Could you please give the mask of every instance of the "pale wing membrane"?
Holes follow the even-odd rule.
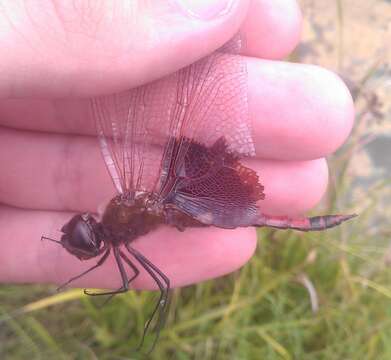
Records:
[[[118,193],[123,193],[125,188],[125,180],[122,175],[121,166],[120,162],[117,160],[116,153],[112,144],[114,141],[107,130],[107,126],[104,124],[107,118],[110,125],[111,121],[106,110],[105,103],[102,98],[98,99],[94,98],[91,103],[92,107],[93,115],[96,121],[97,134],[103,158],[109,173],[111,177],[115,187]]]
[[[182,70],[177,73],[177,98],[181,100],[175,105],[175,112],[181,114],[181,120],[173,119],[172,129],[177,137],[184,136],[200,142],[207,146],[213,145],[219,138],[224,137],[230,150],[241,155],[254,155],[255,151],[248,116],[247,91],[247,77],[246,64],[241,56],[227,53],[227,49],[231,50],[237,41],[229,43],[211,55]]]
[[[165,149],[159,193],[166,193],[168,189],[167,179],[170,175],[177,174],[182,168],[191,143],[189,139],[208,147],[213,146],[219,139],[223,138],[228,150],[233,153],[243,156],[255,156],[255,148],[252,138],[248,115],[247,92],[247,73],[244,58],[228,52],[238,52],[240,48],[240,39],[236,37],[213,54],[177,72],[172,79],[175,83],[175,102],[172,107],[168,133],[171,137]]]
[[[241,56],[227,53],[230,51],[238,51],[240,47],[239,39],[235,39],[211,55],[177,72],[174,76],[176,92],[175,96],[176,100],[172,107],[168,133],[171,135],[171,141],[165,149],[164,159],[171,159],[170,167],[179,167],[183,162],[188,150],[189,142],[183,140],[187,138],[201,143],[208,147],[213,145],[219,138],[224,137],[230,151],[240,155],[251,156],[255,154],[255,149],[251,134],[251,130],[248,117],[247,92],[247,73],[245,63]],[[173,148],[175,139],[182,139],[179,150]],[[161,187],[164,186],[167,174],[163,173],[161,180]],[[175,159],[172,158],[172,151],[175,151]]]
[[[239,156],[255,156],[255,149],[251,134],[251,129],[248,116],[247,91],[247,77],[246,64],[241,56],[227,53],[229,51],[239,49],[235,40],[209,56],[175,73],[176,89],[176,102],[173,107],[169,130],[171,137],[164,153],[160,188],[158,192],[166,205],[173,206],[204,224],[228,228],[233,228],[254,223],[259,214],[256,202],[264,198],[263,189],[256,172],[239,164]]]
[[[254,155],[254,145],[252,141],[247,112],[247,78],[246,67],[242,58],[227,52],[238,52],[241,42],[236,38],[211,55],[163,79],[135,89],[119,94],[101,97],[93,100],[93,106],[103,157],[118,192],[154,191],[159,192],[159,188],[164,184],[165,175],[162,171],[161,162],[162,158],[169,159],[174,139],[190,138],[209,146],[224,135],[229,150],[241,155]],[[177,163],[183,161],[189,143],[183,142],[173,162]]]
[[[132,196],[138,191],[151,190],[153,179],[151,172],[152,164],[155,174],[157,170],[156,164],[160,163],[160,158],[156,151],[150,151],[149,145],[153,143],[149,129],[149,123],[155,119],[150,116],[151,112],[150,107],[157,106],[151,97],[154,93],[149,86],[144,86],[123,93],[96,98],[92,100],[92,108],[96,122],[97,132],[103,157],[106,165],[116,188],[119,193],[125,193]]]

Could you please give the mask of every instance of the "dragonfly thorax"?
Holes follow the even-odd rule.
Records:
[[[136,238],[147,233],[158,225],[162,220],[155,211],[148,211],[147,204],[153,204],[149,193],[143,192],[132,198],[132,197],[121,195],[114,197],[109,203],[106,208],[101,221],[102,231],[103,231],[105,240],[109,242],[114,246],[133,241]]]

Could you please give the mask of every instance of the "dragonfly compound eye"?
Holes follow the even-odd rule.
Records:
[[[61,230],[64,233],[61,238],[61,243],[67,251],[82,260],[94,257],[101,253],[101,247],[102,241],[97,230],[97,224],[94,218],[88,214],[84,214],[80,215],[76,215],[66,224],[65,224]]]

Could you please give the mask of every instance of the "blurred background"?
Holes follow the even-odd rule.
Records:
[[[328,195],[314,213],[343,210],[347,213],[356,212],[361,214],[355,221],[327,232],[307,234],[262,230],[257,253],[247,265],[239,271],[223,278],[174,291],[171,310],[157,346],[149,358],[154,359],[391,359],[391,224],[391,133],[391,0],[300,0],[305,22],[302,42],[289,60],[321,65],[337,72],[347,83],[354,97],[357,114],[352,136],[340,151],[330,158],[330,183]],[[153,307],[156,294],[141,292],[118,296],[102,308],[101,301],[84,296],[80,290],[74,289],[58,294],[53,286],[10,286],[0,285],[0,359],[136,359],[144,357],[131,351],[138,345],[145,322]],[[11,319],[5,315],[10,313],[19,315]]]

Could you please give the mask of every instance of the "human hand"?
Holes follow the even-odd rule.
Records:
[[[3,4],[0,21],[3,34],[0,68],[0,162],[2,169],[0,176],[0,234],[3,244],[0,254],[0,282],[49,282],[61,284],[94,264],[98,259],[81,262],[55,243],[38,241],[41,236],[54,234],[76,213],[87,211],[96,212],[98,206],[115,193],[101,157],[91,121],[88,117],[88,101],[84,97],[120,91],[145,83],[173,72],[218,48],[239,30],[247,41],[242,53],[248,68],[249,114],[258,157],[244,162],[259,173],[268,197],[260,203],[263,212],[276,215],[292,215],[302,213],[314,206],[326,191],[328,172],[324,157],[334,151],[347,137],[351,129],[354,111],[349,91],[335,75],[318,67],[277,61],[289,53],[298,42],[301,20],[296,3],[292,0],[253,0],[248,10],[248,1],[238,0],[225,12],[216,17],[199,18],[189,15],[181,8],[169,9],[166,1],[156,1],[146,9],[141,1],[136,13],[131,9],[125,9],[125,1],[96,2],[96,6],[83,7],[87,2],[51,2],[29,5],[21,0]],[[163,226],[136,241],[134,246],[170,278],[173,286],[181,286],[225,274],[242,266],[253,254],[256,244],[255,229],[222,230],[218,228],[177,230]],[[102,267],[72,284],[76,286],[110,288],[120,287],[120,280],[113,259],[109,259]],[[133,284],[138,288],[151,288],[155,283],[143,272]]]

